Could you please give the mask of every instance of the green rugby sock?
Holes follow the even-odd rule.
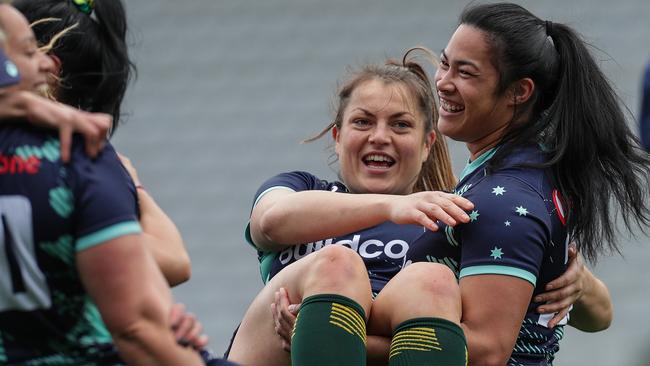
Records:
[[[291,345],[291,356],[292,366],[317,365],[357,366],[366,364],[366,334],[365,313],[362,307],[354,301],[346,297],[333,294],[319,294],[307,298],[302,301],[299,313],[293,331]]]
[[[439,318],[414,318],[406,321],[397,326],[393,334],[389,356],[389,366],[426,365],[467,366],[467,352],[466,341],[462,329],[453,322]]]

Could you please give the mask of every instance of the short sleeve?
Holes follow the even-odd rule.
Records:
[[[319,179],[315,176],[309,173],[302,171],[293,171],[291,172],[281,173],[265,181],[256,192],[252,209],[256,205],[263,196],[269,192],[279,189],[287,190],[293,192],[297,192],[311,190],[322,190],[327,188],[327,183]],[[250,223],[248,223],[245,229],[245,240],[255,248],[250,232]]]
[[[513,276],[526,280],[535,286],[539,275],[546,244],[550,239],[550,226],[547,210],[541,194],[529,184],[514,177],[495,174],[487,177],[466,192],[463,196],[473,202],[476,207],[469,214],[471,221],[459,228],[459,234],[462,242],[461,253],[460,277],[485,274],[496,274]]]
[[[73,152],[73,160],[70,165],[72,194],[74,199],[75,213],[76,250],[79,251],[124,235],[140,233],[141,229],[138,220],[137,194],[132,180],[121,163],[114,149],[108,144],[94,161],[87,157],[80,144],[76,143]]]

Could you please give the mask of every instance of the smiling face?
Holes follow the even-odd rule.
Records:
[[[340,128],[334,128],[333,133],[336,144],[335,149],[339,159],[341,177],[352,193],[362,193],[407,194],[411,193],[421,170],[423,162],[427,159],[430,147],[435,138],[435,132],[425,133],[425,123],[422,114],[417,108],[417,104],[411,94],[402,84],[394,82],[388,83],[375,78],[358,85],[352,93],[344,112]]]
[[[53,69],[53,63],[44,53],[38,50],[35,36],[25,18],[14,8],[5,4],[0,4],[0,18],[6,35],[5,52],[8,57],[12,60],[17,67],[21,77],[21,81],[15,88],[21,90],[37,92],[43,89],[47,86],[47,76]]]
[[[448,43],[441,56],[441,61],[435,76],[435,81],[440,101],[438,127],[441,133],[455,140],[466,142],[473,155],[493,146],[498,142],[505,132],[513,117],[514,105],[512,94],[508,91],[498,96],[496,91],[499,79],[499,73],[491,61],[493,54],[484,32],[472,26],[460,25]]]

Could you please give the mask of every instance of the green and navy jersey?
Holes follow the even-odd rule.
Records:
[[[533,297],[543,292],[546,284],[565,272],[567,260],[568,238],[562,201],[546,170],[534,168],[529,165],[544,163],[545,158],[541,149],[535,147],[519,148],[503,160],[500,166],[490,170],[487,164],[497,150],[493,149],[483,154],[465,168],[455,192],[473,202],[475,207],[469,214],[471,222],[452,228],[440,223],[441,231],[429,232],[416,243],[410,254],[411,261],[440,261],[451,256],[458,261],[459,277],[490,274],[513,276],[529,282],[534,288]],[[563,327],[567,319],[554,329],[546,328],[553,315],[539,315],[535,310],[540,304],[531,299],[514,350],[508,365],[551,365],[563,334]]]
[[[111,338],[101,320],[99,313],[82,286],[75,264],[76,253],[121,236],[139,233],[138,210],[135,187],[112,147],[108,144],[94,161],[86,156],[82,140],[75,138],[69,165],[60,161],[59,144],[56,134],[30,127],[26,127],[24,123],[10,124],[2,123],[0,129],[0,365],[113,365],[119,363]]]
[[[399,225],[389,221],[369,228],[335,238],[325,238],[314,242],[291,246],[280,252],[258,251],[262,279],[266,282],[286,266],[307,255],[328,245],[344,245],[356,251],[362,258],[367,268],[373,293],[377,294],[391,278],[407,264],[407,255],[413,242],[425,233],[425,227],[414,225]],[[349,192],[342,182],[330,182],[322,180],[307,172],[295,171],[278,175],[267,180],[256,193],[254,206],[265,194],[273,190],[282,189],[294,192],[313,190],[324,190],[345,193]],[[255,246],[250,236],[249,228],[246,228],[246,238],[251,245]],[[338,215],[335,211],[331,215]]]

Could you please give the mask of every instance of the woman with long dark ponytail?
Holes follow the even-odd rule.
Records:
[[[122,0],[17,0],[12,3],[32,24],[39,44],[46,49],[55,66],[54,80],[50,84],[49,94],[58,101],[86,111],[107,113],[114,118],[110,132],[114,133],[122,117],[121,106],[127,86],[135,69],[129,57],[126,39],[127,33],[127,18]],[[181,236],[175,225],[143,187],[129,159],[120,157],[132,178],[140,205],[140,222],[148,238],[147,243],[155,259],[171,286],[188,281],[191,272],[190,261]]]
[[[442,134],[466,143],[470,153],[470,162],[463,172],[455,192],[475,203],[470,223],[431,234],[438,247],[443,241],[459,250],[463,329],[467,338],[470,364],[482,365],[551,365],[567,319],[555,327],[549,321],[550,317],[536,313],[535,309],[546,305],[540,295],[551,280],[564,271],[569,241],[574,239],[580,251],[593,261],[607,249],[620,251],[614,239],[615,227],[614,211],[619,211],[628,230],[633,223],[650,224],[650,214],[646,199],[650,183],[650,158],[644,153],[627,125],[619,100],[579,36],[568,26],[540,19],[515,3],[473,5],[464,10],[457,29],[442,53],[436,81],[440,103],[439,129]],[[611,306],[605,285],[593,278],[597,290],[575,302],[569,325],[588,331],[606,329],[611,321]],[[435,246],[429,246],[430,256],[435,253]]]
[[[121,105],[127,86],[136,68],[129,57],[126,40],[127,28],[126,14],[122,1],[42,0],[17,0],[12,4],[23,13],[33,25],[33,29],[40,44],[51,47],[48,53],[54,60],[58,68],[58,82],[54,97],[59,101],[87,111],[108,113],[113,116],[113,134],[122,116]]]

